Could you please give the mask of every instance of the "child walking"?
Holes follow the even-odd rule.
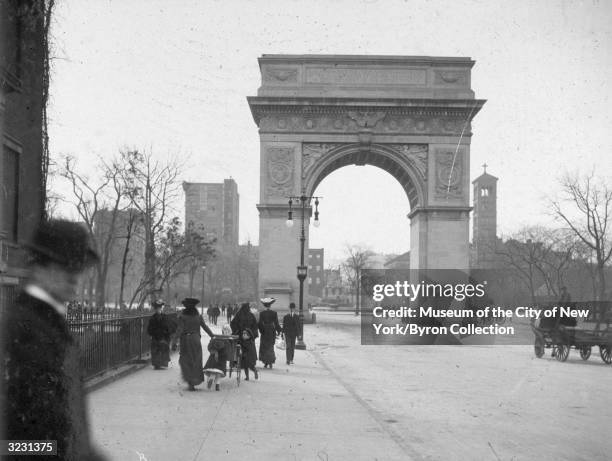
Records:
[[[204,371],[207,381],[207,388],[211,389],[214,382],[216,392],[220,390],[219,383],[220,379],[226,376],[227,368],[227,360],[229,359],[228,344],[222,337],[213,337],[208,344],[209,357],[204,367]],[[231,330],[228,325],[224,325],[222,329],[222,334],[226,336],[231,334]]]
[[[254,335],[251,329],[247,328],[241,332],[239,341],[242,349],[241,365],[245,372],[245,380],[249,380],[249,370],[253,370],[255,379],[258,380],[258,372],[255,366],[256,365],[257,355]]]

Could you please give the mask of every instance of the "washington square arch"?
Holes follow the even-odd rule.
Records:
[[[257,96],[247,98],[260,135],[259,262],[260,295],[277,297],[280,307],[297,300],[299,289],[295,268],[300,262],[299,226],[286,227],[289,196],[312,196],[318,184],[330,173],[346,165],[373,165],[390,173],[402,186],[406,194],[406,211],[410,224],[410,266],[416,269],[467,269],[469,261],[469,170],[471,131],[470,122],[486,101],[476,99],[471,87],[471,69],[475,62],[469,58],[458,57],[351,56],[333,55],[263,55],[259,60],[261,83]],[[307,223],[312,212],[307,208]]]

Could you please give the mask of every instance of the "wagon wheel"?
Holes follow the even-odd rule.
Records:
[[[612,363],[612,346],[608,345],[599,345],[600,355],[602,359],[605,363],[610,364]]]
[[[236,361],[235,359],[236,375],[237,385],[239,388],[241,376],[241,359],[242,353],[241,346],[237,344],[236,351]]]
[[[556,346],[556,352],[555,357],[558,361],[563,362],[565,362],[569,356],[570,346],[561,344]]]
[[[591,354],[591,346],[590,346],[582,345],[584,346],[580,346],[580,355],[583,360],[588,360]]]
[[[540,358],[544,355],[545,351],[545,347],[544,343],[541,338],[536,338],[534,345],[534,350],[536,358]]]

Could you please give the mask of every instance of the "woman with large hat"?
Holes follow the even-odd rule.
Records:
[[[185,298],[181,303],[186,307],[178,316],[178,328],[173,343],[173,349],[175,348],[177,340],[180,340],[180,351],[179,362],[183,379],[187,382],[190,391],[195,391],[195,386],[200,384],[204,381],[203,366],[203,362],[200,327],[212,338],[214,334],[206,324],[196,308],[200,300],[193,298]]]
[[[267,297],[260,300],[266,309],[260,313],[259,318],[258,327],[260,334],[260,338],[259,360],[264,363],[264,368],[272,368],[276,358],[274,348],[276,336],[282,331],[278,319],[278,315],[276,311],[270,309],[271,305],[276,301],[275,298]]]
[[[152,366],[157,370],[167,367],[170,360],[169,351],[169,347],[171,336],[173,332],[173,326],[170,320],[162,311],[165,304],[162,300],[157,300],[152,303],[154,313],[148,323],[147,332],[151,338],[151,358]]]

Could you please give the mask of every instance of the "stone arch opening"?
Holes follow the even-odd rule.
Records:
[[[411,210],[423,205],[426,199],[425,177],[427,168],[427,154],[428,146],[420,144],[408,144],[395,146],[373,145],[366,147],[356,143],[325,148],[325,145],[315,144],[316,148],[308,144],[303,144],[303,152],[305,156],[310,151],[320,155],[322,150],[327,150],[325,155],[316,159],[313,165],[306,164],[303,179],[303,188],[306,195],[312,195],[323,179],[333,172],[345,166],[352,165],[370,165],[384,170],[397,180],[406,194]]]

